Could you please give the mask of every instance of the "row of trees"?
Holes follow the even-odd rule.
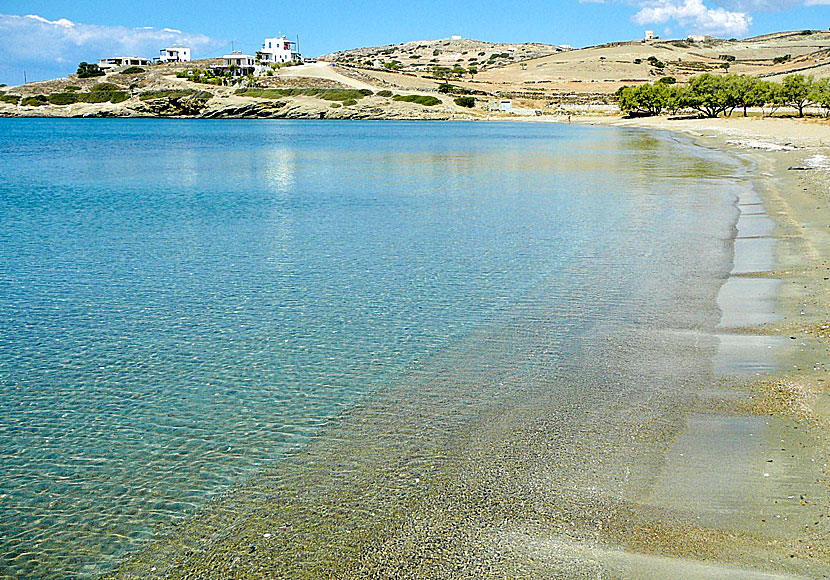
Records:
[[[650,115],[657,115],[664,111],[674,114],[682,110],[693,110],[712,118],[722,115],[730,116],[735,109],[742,109],[745,117],[748,107],[769,107],[770,115],[783,105],[796,108],[799,117],[803,116],[805,107],[812,105],[822,106],[830,115],[830,79],[815,80],[811,77],[797,74],[788,75],[779,83],[763,80],[753,76],[730,74],[716,76],[708,73],[691,78],[686,86],[677,85],[672,77],[665,77],[652,84],[621,87],[616,94],[620,108],[623,112]]]

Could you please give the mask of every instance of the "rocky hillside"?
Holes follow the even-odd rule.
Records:
[[[436,67],[441,67],[480,71],[562,52],[565,48],[552,45],[533,43],[516,44],[483,42],[477,40],[452,38],[426,41],[416,41],[399,44],[348,50],[332,53],[319,58],[323,60],[365,68],[398,71],[431,71]]]

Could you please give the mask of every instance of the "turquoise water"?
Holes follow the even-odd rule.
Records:
[[[668,277],[679,287],[693,277],[715,278],[727,271],[735,186],[726,179],[736,167],[702,149],[644,132],[554,125],[452,123],[2,119],[0,123],[0,518],[0,576],[41,578],[95,577],[157,532],[309,441],[346,409],[484,328],[514,307],[538,299],[564,305],[559,340],[602,322],[608,304],[623,304],[627,319],[647,324],[679,292],[664,292]],[[688,260],[688,251],[720,249],[711,260]],[[676,325],[689,327],[688,314],[678,310]]]

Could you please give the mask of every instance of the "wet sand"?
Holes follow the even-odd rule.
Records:
[[[714,332],[611,325],[583,347],[598,356],[573,384],[552,394],[544,353],[550,346],[544,324],[536,324],[530,341],[523,320],[545,321],[545,305],[503,324],[501,333],[475,337],[476,350],[462,346],[431,364],[418,380],[419,397],[409,396],[410,383],[364,404],[328,427],[327,435],[274,472],[261,474],[123,565],[113,577],[228,578],[479,578],[784,579],[829,577],[830,555],[826,462],[830,429],[830,402],[825,381],[830,329],[830,265],[830,202],[827,173],[786,170],[817,152],[808,144],[793,150],[761,151],[725,143],[734,136],[694,126],[695,138],[708,147],[729,148],[745,157],[752,184],[738,200],[733,267],[721,284],[701,290],[691,302],[717,304]],[[474,412],[478,419],[460,430],[452,418]],[[511,396],[498,386],[512,381],[525,387]],[[579,383],[603,385],[593,401]],[[712,361],[710,369],[694,366],[701,356]]]
[[[715,541],[702,552],[692,541],[676,553],[679,557],[697,559],[714,549],[719,561],[732,550],[737,562],[766,545],[771,562],[791,562],[780,570],[806,577],[827,577],[830,573],[830,524],[827,520],[830,431],[827,366],[830,343],[830,175],[823,163],[830,151],[830,124],[813,119],[729,119],[670,121],[666,119],[609,122],[682,132],[707,145],[738,153],[754,165],[754,194],[740,200],[733,271],[719,293],[723,386],[703,400],[667,454],[664,471],[649,500],[660,505],[693,506],[690,515],[707,529],[728,532],[725,540],[732,548]],[[733,552],[743,539],[752,541],[743,554]],[[736,354],[744,361],[736,369],[727,366]],[[708,578],[708,571],[688,572],[686,577]]]

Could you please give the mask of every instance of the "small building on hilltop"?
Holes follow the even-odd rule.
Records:
[[[214,72],[224,73],[225,72],[230,72],[231,76],[238,77],[256,73],[257,68],[255,57],[251,55],[244,54],[240,51],[235,51],[222,57],[222,64],[214,68]]]
[[[157,60],[164,63],[171,62],[187,62],[191,61],[191,49],[188,47],[184,47],[181,45],[174,45],[171,47],[160,50],[160,55]]]
[[[264,41],[262,50],[258,51],[256,54],[257,59],[263,64],[269,65],[274,64],[282,64],[290,62],[301,62],[301,57],[296,43],[286,39],[283,35],[282,37],[266,38]]]
[[[98,66],[101,70],[108,72],[122,67],[135,66],[147,66],[151,64],[150,59],[132,56],[134,57],[116,57],[99,59]]]

